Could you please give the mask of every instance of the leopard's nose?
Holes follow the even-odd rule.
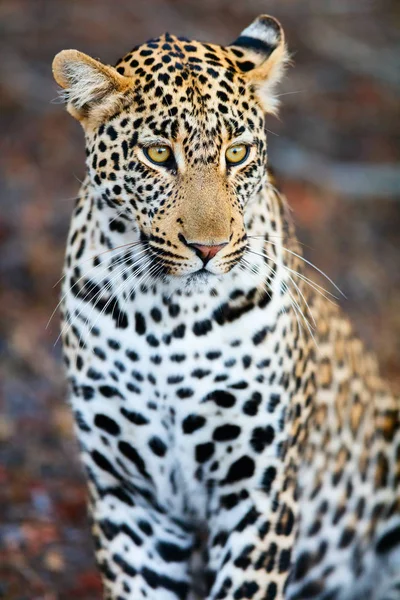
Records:
[[[214,245],[210,245],[198,243],[187,243],[188,246],[192,248],[205,264],[211,260],[220,250],[226,246],[228,242],[225,242],[220,244]]]

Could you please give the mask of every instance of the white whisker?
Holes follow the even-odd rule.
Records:
[[[330,284],[346,299],[346,296],[328,275],[311,262],[292,250],[289,249],[282,245],[279,245],[283,250],[293,255],[307,264],[313,268],[318,272],[324,277],[325,277]],[[277,245],[277,243],[269,240],[265,240],[264,237],[264,241],[273,245]],[[248,236],[249,238],[254,237],[263,237],[265,236]]]
[[[316,326],[316,321],[307,301],[299,287],[289,273],[288,276],[291,281],[296,289],[303,300],[312,319],[315,326]],[[253,254],[255,254],[261,257],[265,257],[270,259],[272,260],[274,259],[266,254],[259,253],[252,250],[247,250],[249,251]],[[286,266],[282,265],[285,270]]]
[[[99,257],[114,251],[117,250],[129,247],[135,247],[135,246],[140,244],[144,244],[144,242],[140,240],[132,242],[103,251],[86,259],[80,263],[82,265],[87,263],[88,262],[99,258]],[[53,286],[54,289],[66,276],[64,273],[56,282]]]
[[[91,274],[102,265],[94,265],[77,280],[62,296],[57,305],[53,311],[46,325],[45,329],[49,329],[48,328],[55,314],[62,303],[66,298],[69,292],[85,278]],[[128,259],[124,254],[111,264],[114,268],[116,266],[120,263]],[[110,268],[110,264],[106,264],[97,274],[99,275],[108,272]],[[139,252],[137,256],[146,251],[145,249]],[[124,249],[121,253],[126,252]],[[116,259],[112,256],[112,260]],[[83,261],[83,265],[86,261]],[[67,275],[63,275],[64,278]],[[87,295],[90,293],[89,291]]]
[[[93,298],[94,301],[88,318],[90,318],[98,303],[102,294],[110,291],[117,277],[121,276],[131,268],[135,268],[144,257],[142,256],[136,264],[132,263],[125,267],[127,258],[125,256],[117,262],[122,266],[122,271],[114,275],[114,277],[109,280],[107,284],[103,285]],[[80,303],[74,311],[74,315],[71,315],[71,319],[65,323],[55,343],[58,341],[61,336],[66,335],[73,324],[73,320],[80,317],[85,307],[86,299],[92,294],[92,289],[89,289],[84,298],[80,300]],[[112,297],[107,301],[106,306],[103,308],[102,312],[106,309],[113,297]],[[139,254],[145,253],[147,249],[143,249]],[[104,270],[108,271],[109,267],[108,265]]]

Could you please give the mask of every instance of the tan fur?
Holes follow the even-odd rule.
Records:
[[[133,87],[133,80],[118,73],[115,68],[104,64],[77,50],[63,50],[55,56],[52,67],[55,80],[66,91],[61,95],[67,101],[67,109],[73,117],[80,121],[84,121],[86,126],[93,127],[113,112],[122,101],[123,95]]]

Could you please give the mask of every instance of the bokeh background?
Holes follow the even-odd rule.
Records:
[[[68,412],[60,356],[57,314],[48,329],[45,325],[58,301],[60,274],[68,222],[84,170],[84,144],[80,128],[57,102],[57,88],[51,77],[51,59],[62,48],[76,48],[112,64],[136,44],[166,31],[223,44],[232,41],[258,14],[267,12],[280,18],[286,31],[294,63],[281,87],[282,110],[280,120],[269,118],[269,157],[290,202],[307,257],[330,275],[348,297],[341,302],[367,344],[378,353],[384,375],[399,386],[400,324],[400,164],[400,1],[392,0],[1,0],[0,5],[0,365],[0,597],[9,600],[99,599],[102,593],[94,566],[85,510],[85,490]]]

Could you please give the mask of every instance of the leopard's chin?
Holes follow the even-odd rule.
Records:
[[[177,276],[178,275],[171,275],[164,277],[163,282],[166,287],[166,293],[173,293],[177,292],[183,294],[207,293],[216,286],[223,276],[224,275],[216,275],[203,268],[191,273]]]
[[[203,268],[185,277],[183,282],[185,291],[201,291],[208,287],[211,281],[217,277],[205,269]]]

